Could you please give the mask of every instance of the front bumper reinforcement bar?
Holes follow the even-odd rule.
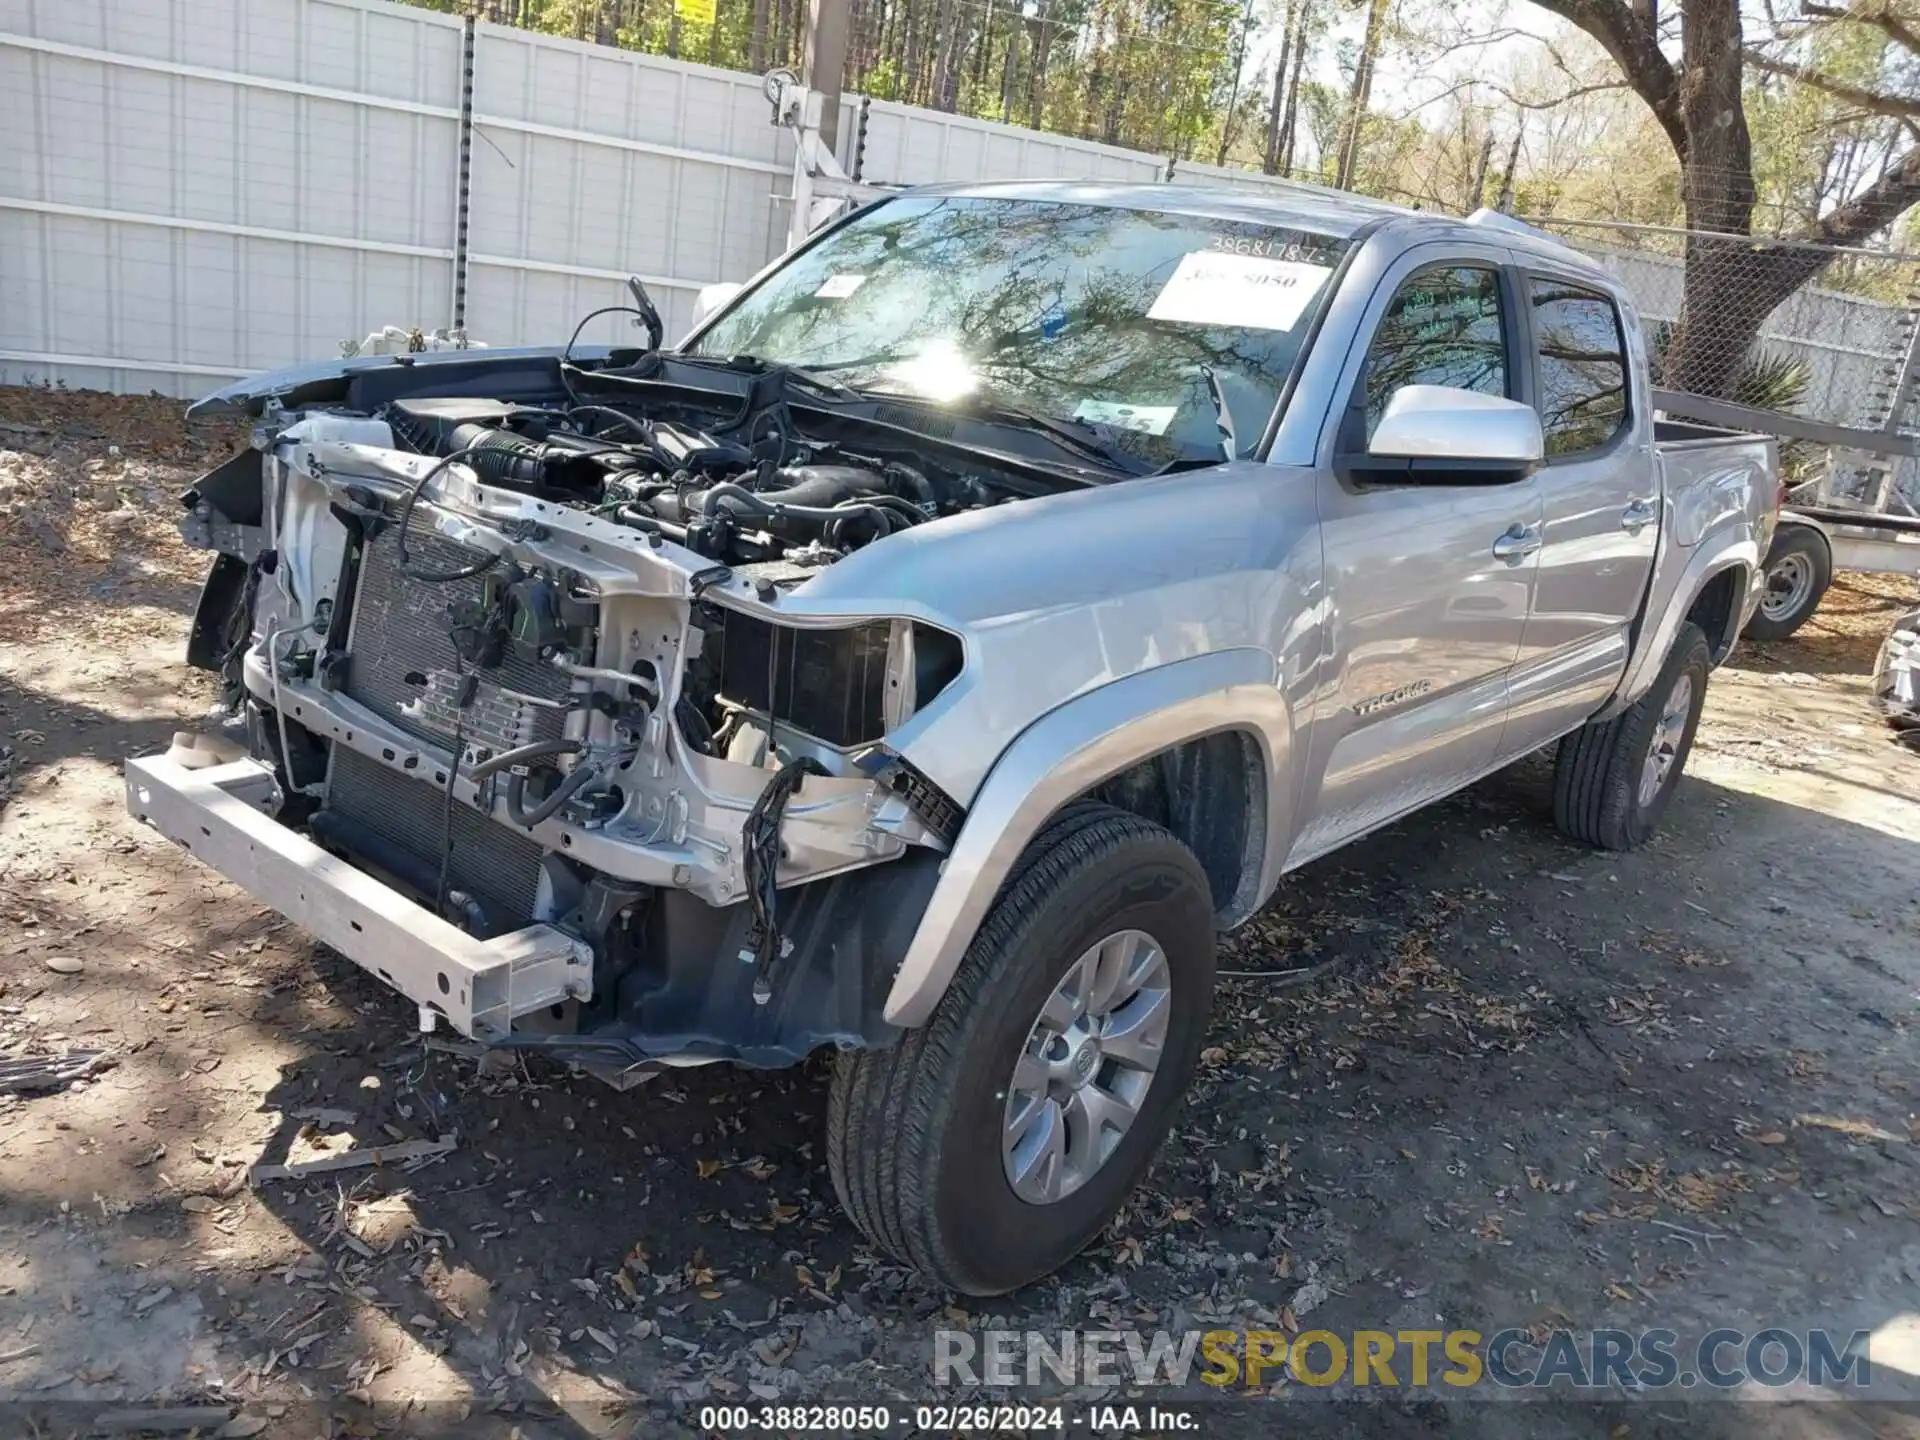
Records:
[[[253,759],[190,770],[163,754],[127,761],[125,777],[130,811],[140,819],[421,1007],[446,1019],[461,1034],[480,1040],[507,1038],[514,1017],[566,1000],[591,998],[591,949],[551,926],[539,923],[490,940],[477,939],[274,820],[265,808],[275,802],[276,787],[271,768]]]

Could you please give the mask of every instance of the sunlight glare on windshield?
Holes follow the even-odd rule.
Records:
[[[931,400],[949,402],[971,394],[979,386],[979,377],[966,356],[950,337],[938,337],[912,358],[894,363],[887,369],[889,377]]]

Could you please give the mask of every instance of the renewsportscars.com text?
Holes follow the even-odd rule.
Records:
[[[1674,1330],[1550,1330],[1506,1328],[1487,1335],[1471,1330],[1331,1331],[1217,1330],[1180,1332],[939,1330],[932,1339],[934,1384],[1187,1386],[1254,1389],[1284,1381],[1311,1386],[1421,1387],[1531,1389],[1730,1390],[1749,1385],[1866,1389],[1873,1383],[1868,1332],[1717,1329],[1684,1341]]]

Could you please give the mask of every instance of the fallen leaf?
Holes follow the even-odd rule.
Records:
[[[722,1168],[722,1162],[718,1160],[698,1159],[696,1163],[697,1177],[703,1180],[713,1178]]]
[[[1906,1139],[1866,1121],[1814,1114],[1803,1114],[1795,1118],[1795,1125],[1829,1129],[1853,1138],[1902,1143]]]
[[[1788,1137],[1783,1132],[1775,1130],[1758,1135],[1754,1137],[1756,1143],[1769,1146],[1785,1144]]]

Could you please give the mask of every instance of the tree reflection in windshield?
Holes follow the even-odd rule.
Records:
[[[737,355],[825,370],[861,389],[907,392],[964,407],[969,394],[1098,428],[1116,444],[1154,463],[1219,457],[1221,446],[1207,370],[1217,374],[1244,454],[1258,444],[1345,240],[1250,222],[1044,201],[908,195],[857,218],[777,271],[690,348],[694,354]]]

